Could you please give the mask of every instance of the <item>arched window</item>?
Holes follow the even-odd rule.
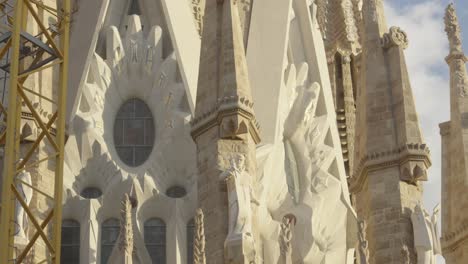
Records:
[[[112,218],[107,220],[102,223],[101,240],[101,263],[106,264],[112,252],[113,248],[117,241],[119,235],[120,229],[120,223],[118,219]]]
[[[195,224],[194,219],[192,219],[188,222],[187,227],[187,264],[191,264],[194,262],[193,259],[194,242]]]
[[[61,263],[66,264],[80,264],[80,225],[78,221],[72,220],[63,220],[62,224],[61,243]]]
[[[114,126],[114,142],[118,155],[123,162],[129,166],[136,167],[143,164],[147,159],[151,153],[154,144],[155,136],[154,120],[151,111],[146,103],[139,99],[134,98],[127,101],[121,106],[117,114]]]
[[[145,222],[144,227],[144,235],[145,245],[152,260],[153,264],[166,264],[166,226],[165,222],[161,219],[157,218],[153,218]]]

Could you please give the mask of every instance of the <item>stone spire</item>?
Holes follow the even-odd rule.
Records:
[[[468,244],[468,212],[465,210],[468,205],[468,131],[467,121],[468,103],[468,76],[466,66],[468,60],[463,51],[462,47],[461,30],[455,10],[454,4],[450,4],[446,9],[445,22],[445,29],[448,36],[450,47],[450,52],[446,59],[450,69],[450,121],[440,124],[440,132],[442,140],[442,231],[441,241],[443,257],[445,257],[447,264],[459,264],[468,262],[468,256],[467,252]]]
[[[236,216],[236,212],[245,212],[250,210],[250,204],[245,205],[238,202],[229,206],[227,202],[241,194],[245,194],[242,186],[251,186],[255,180],[256,172],[255,149],[260,140],[258,126],[254,116],[253,105],[244,47],[243,25],[240,19],[239,11],[246,12],[246,8],[239,8],[247,1],[227,0],[206,0],[204,14],[203,30],[197,99],[194,119],[192,123],[192,136],[197,145],[198,165],[198,202],[205,215],[205,236],[211,238],[206,241],[206,263],[250,263],[249,257],[256,254],[246,255],[246,246],[251,244],[251,234],[243,233],[228,240],[228,230],[232,229],[232,221]],[[222,176],[231,168],[232,160],[237,157],[242,157],[242,166],[245,166],[245,172],[238,175],[237,181],[243,184],[228,187]]]
[[[360,87],[358,89],[356,114],[355,168],[349,186],[356,199],[356,207],[359,217],[368,223],[370,263],[403,263],[399,253],[403,245],[413,242],[411,228],[411,213],[422,198],[422,187],[420,181],[427,180],[427,168],[431,165],[428,148],[424,143],[418,120],[403,50],[409,45],[406,33],[397,27],[387,28],[382,0],[363,0],[363,49],[361,65]],[[410,248],[412,257],[415,249]]]
[[[252,136],[256,143],[260,142],[258,126],[254,116],[252,95],[249,80],[245,54],[243,33],[237,6],[242,1],[229,0],[206,1],[204,28],[200,65],[200,74],[197,95],[197,104],[200,103],[195,112],[195,119],[193,123],[193,136],[202,133],[204,128],[209,127],[210,123],[222,121],[222,137],[233,139],[243,137],[248,133]],[[208,26],[207,21],[211,21]]]

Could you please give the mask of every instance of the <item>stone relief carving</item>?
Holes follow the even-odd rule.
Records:
[[[202,35],[203,29],[203,9],[201,5],[201,0],[192,0],[192,10],[195,20],[195,22],[196,28],[201,38]]]
[[[292,226],[293,222],[291,218],[287,217],[283,217],[282,224],[281,222],[280,228],[281,228],[279,241],[281,254],[280,259],[281,257],[280,263],[278,264],[292,264],[292,243],[291,243],[293,235],[292,230]]]
[[[344,0],[341,5],[343,10],[345,23],[346,27],[346,32],[347,40],[350,42],[354,42],[358,41],[358,29],[356,25],[356,21],[354,17],[355,13],[353,9],[353,3],[349,0]]]
[[[123,206],[122,212],[121,227],[120,234],[122,234],[121,238],[119,242],[119,246],[121,251],[125,251],[126,253],[131,255],[133,251],[133,235],[132,218],[131,213],[132,207],[132,203],[129,195],[125,193],[124,199],[122,203],[122,208]]]
[[[358,229],[359,249],[359,256],[360,264],[369,264],[369,255],[368,242],[366,238],[366,233],[367,225],[366,221],[362,220],[358,220]]]
[[[203,212],[201,208],[198,208],[196,212],[195,223],[195,227],[194,248],[193,252],[194,254],[194,264],[206,264],[205,249],[205,243],[204,222],[204,216]]]
[[[223,173],[220,176],[221,181],[225,182],[227,186],[228,204],[229,209],[228,213],[229,217],[229,229],[225,244],[228,251],[230,250],[231,244],[235,246],[241,245],[242,251],[247,259],[254,260],[255,256],[254,239],[252,232],[252,210],[251,203],[252,199],[251,178],[250,174],[246,171],[245,164],[245,156],[241,154],[234,154],[232,158],[229,160],[230,164],[229,168]]]
[[[451,52],[462,52],[462,48],[461,31],[457,15],[456,14],[455,8],[453,3],[452,3],[450,4],[449,4],[446,10],[445,19],[445,30],[448,36],[451,50]]]
[[[23,207],[17,199],[15,205],[15,244],[23,246],[27,245],[28,239],[26,233],[27,228],[28,224],[27,218],[25,215],[25,211]],[[17,175],[15,185],[20,195],[23,199],[26,204],[29,205],[33,194],[33,190],[29,187],[22,183],[23,182],[27,184],[32,185],[31,174],[24,170]]]
[[[436,255],[441,254],[441,248],[438,230],[437,227],[438,215],[440,211],[440,205],[437,205],[434,209],[432,217],[429,214],[422,206],[421,204],[417,204],[414,211],[411,216],[411,220],[413,225],[414,239],[415,246],[417,254],[418,264],[436,264]]]
[[[104,60],[96,52],[90,62],[89,77],[83,85],[80,104],[70,127],[71,132],[65,148],[64,186],[67,192],[66,206],[73,208],[81,190],[92,185],[102,190],[102,201],[106,201],[107,205],[102,207],[103,210],[116,210],[117,206],[108,206],[112,203],[118,203],[127,185],[127,180],[134,175],[143,185],[144,195],[139,203],[144,204],[150,199],[158,198],[164,195],[169,179],[174,180],[187,187],[187,201],[182,198],[177,208],[188,213],[191,209],[193,198],[188,182],[193,181],[192,174],[196,167],[194,144],[190,136],[190,115],[183,82],[178,76],[177,60],[174,53],[162,56],[163,41],[161,28],[157,26],[149,27],[146,39],[138,15],[128,16],[129,24],[136,25],[135,28],[128,28],[123,37],[114,25],[106,30],[106,55]],[[130,171],[114,156],[113,125],[117,111],[126,100],[136,97],[147,102],[155,120],[155,147],[159,151],[153,151],[149,158],[150,162]],[[142,237],[135,224],[134,226],[134,256],[133,263],[150,263],[150,257],[146,251]],[[137,56],[138,63],[132,63],[131,39],[137,44],[137,51],[132,54]],[[132,213],[132,221],[135,223],[136,213],[135,208]],[[99,239],[98,234],[90,234],[91,238]],[[131,244],[125,238],[123,244]],[[161,84],[157,79],[163,75]],[[130,245],[124,248],[131,249]]]
[[[315,3],[317,7],[316,15],[316,19],[320,29],[322,33],[322,37],[327,40],[327,26],[328,20],[327,22],[328,14],[328,0],[315,0]]]
[[[408,47],[408,37],[406,33],[401,28],[397,27],[391,27],[388,33],[385,33],[382,38],[382,46],[386,49],[388,49],[394,46],[399,46],[405,49]]]
[[[410,264],[410,253],[408,248],[407,245],[403,245],[401,252],[402,254],[403,260],[403,264]]]
[[[456,60],[454,76],[456,85],[457,89],[458,87],[460,97],[464,97],[468,95],[468,84],[466,72],[466,69],[464,69],[465,61],[463,60]]]

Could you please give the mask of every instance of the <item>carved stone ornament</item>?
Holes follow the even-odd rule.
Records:
[[[133,251],[133,235],[132,218],[131,213],[132,207],[132,203],[129,195],[125,193],[124,199],[122,203],[122,211],[121,228],[120,232],[121,236],[119,243],[119,247],[121,251],[126,253],[127,254],[131,255]]]
[[[192,3],[192,9],[195,21],[196,28],[201,38],[202,35],[203,29],[203,9],[201,5],[201,0],[192,0],[191,5]]]
[[[201,208],[200,208],[196,210],[195,225],[195,231],[194,244],[193,251],[194,257],[193,255],[194,264],[206,264],[205,249],[205,242],[204,221],[204,216],[203,212]]]
[[[358,223],[358,227],[359,251],[360,264],[369,264],[369,255],[368,242],[366,238],[366,231],[367,225],[366,221],[362,220],[361,219]]]
[[[397,27],[391,27],[388,33],[385,33],[382,38],[382,46],[386,49],[388,49],[395,46],[398,46],[404,49],[408,48],[408,37],[406,33],[401,28]]]
[[[323,39],[327,39],[327,27],[328,7],[328,0],[315,0],[316,6],[317,4],[317,9],[316,16],[317,22],[322,33]]]
[[[292,219],[288,217],[283,217],[282,224],[281,222],[280,229],[281,227],[279,242],[280,246],[281,262],[283,264],[292,264],[292,236],[293,238],[292,229]]]
[[[349,0],[343,0],[342,5],[343,12],[346,28],[346,36],[348,41],[350,42],[354,42],[358,41],[358,29],[356,25],[356,20],[354,16],[353,3]]]
[[[457,89],[458,87],[460,97],[466,97],[468,94],[468,82],[466,78],[466,73],[465,73],[462,71],[455,71],[454,76]]]
[[[26,233],[27,225],[27,221],[28,217],[25,216],[25,210],[21,204],[16,200],[15,211],[15,244],[25,246],[28,241]],[[15,185],[20,195],[28,206],[30,204],[32,197],[33,193],[32,189],[26,186],[23,182],[27,184],[32,185],[31,173],[24,171],[20,172],[16,178],[17,182]]]
[[[453,3],[449,4],[446,10],[445,19],[445,30],[448,36],[451,52],[462,52],[462,48],[461,31],[457,15],[456,14],[455,8]]]
[[[408,248],[407,245],[403,245],[402,249],[401,250],[403,260],[403,264],[410,264],[410,253]]]

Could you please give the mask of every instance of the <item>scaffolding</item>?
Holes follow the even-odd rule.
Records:
[[[70,30],[70,0],[0,0],[0,85],[5,85],[0,93],[0,128],[0,147],[4,153],[3,172],[0,179],[1,192],[0,209],[0,264],[23,263],[33,247],[41,241],[45,244],[47,253],[45,259],[38,263],[60,263],[61,228],[63,181],[63,168],[68,65]],[[29,168],[50,160],[55,161],[53,180],[53,195],[39,186],[35,186],[19,179],[18,175]],[[37,136],[26,151],[20,151],[22,108],[26,108],[38,129]],[[19,249],[15,244],[15,211],[20,205],[23,209],[32,229],[29,234],[27,243]],[[37,195],[42,195],[53,204],[42,220],[21,194],[21,188],[29,188]],[[27,80],[32,76],[39,74],[44,71],[55,71],[58,76],[58,83],[52,83],[38,91],[26,86]],[[46,117],[40,115],[30,97],[40,98],[51,103],[52,114]],[[32,161],[31,157],[41,144],[46,144],[53,149],[53,154],[43,159]],[[56,22],[44,21],[44,14],[54,17]]]

